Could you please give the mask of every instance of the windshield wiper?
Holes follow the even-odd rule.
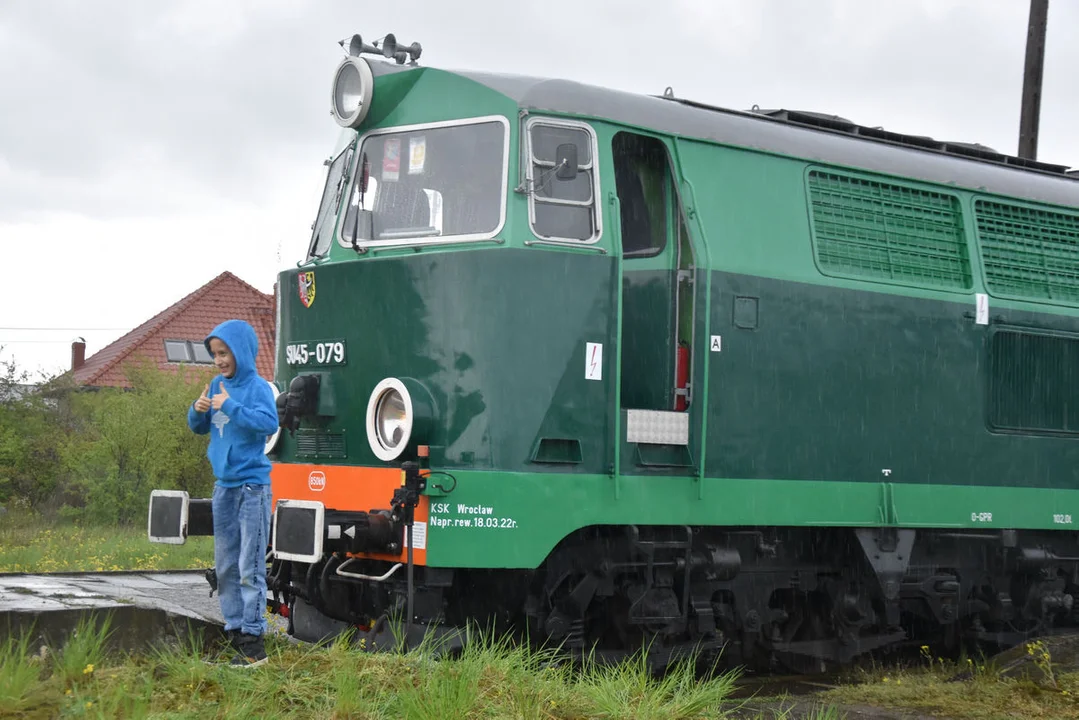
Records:
[[[363,207],[369,170],[368,161],[366,152],[363,152],[360,159],[357,179],[359,194],[353,219],[352,236],[351,242],[353,250],[358,254],[362,254],[366,253],[366,248],[361,248],[358,243],[359,217]]]

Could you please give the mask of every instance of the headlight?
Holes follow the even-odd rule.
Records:
[[[281,431],[280,425],[273,434],[267,435],[264,451],[267,454],[274,450],[280,439]],[[266,381],[273,393],[276,407],[276,402],[277,398],[280,394],[280,391],[275,384],[269,381]]]
[[[369,444],[373,452],[380,460],[389,461],[396,459],[407,449],[425,441],[433,413],[430,397],[424,387],[412,379],[386,378],[376,385],[369,399],[366,420],[366,427]]]
[[[390,388],[381,395],[378,401],[375,412],[375,433],[380,445],[389,451],[395,450],[408,440],[411,430],[411,412],[400,392],[395,389]]]
[[[356,128],[362,123],[369,109],[373,94],[373,76],[369,66],[365,60],[357,57],[348,57],[339,65],[334,77],[332,92],[332,112],[337,123],[343,127]]]

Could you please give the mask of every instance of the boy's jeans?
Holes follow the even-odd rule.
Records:
[[[215,484],[212,499],[215,561],[221,610],[224,618],[226,631],[237,629],[246,634],[260,636],[266,631],[266,566],[265,559],[268,543],[272,497],[270,485],[246,484],[232,488],[224,488]]]

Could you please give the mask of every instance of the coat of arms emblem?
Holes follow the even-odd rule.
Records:
[[[300,299],[305,307],[309,307],[314,303],[316,289],[315,286],[315,275],[314,271],[307,271],[298,273],[298,288]]]

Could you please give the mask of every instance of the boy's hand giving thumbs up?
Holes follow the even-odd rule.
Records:
[[[222,380],[219,388],[219,392],[213,396],[211,403],[213,408],[216,410],[220,410],[224,402],[229,399],[229,396]]]
[[[194,402],[194,409],[198,412],[203,413],[208,411],[211,407],[211,401],[208,395],[209,389],[209,385],[206,385],[205,389],[198,399]]]

